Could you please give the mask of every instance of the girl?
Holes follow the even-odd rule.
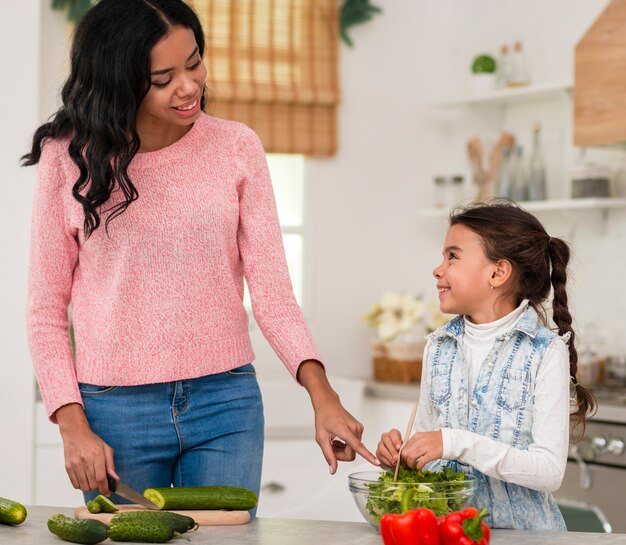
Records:
[[[197,16],[182,0],[101,0],[82,20],[75,33],[71,55],[71,72],[62,92],[62,108],[35,132],[31,151],[23,157],[25,165],[39,164],[39,178],[34,204],[29,281],[28,327],[31,352],[49,418],[59,423],[68,475],[74,488],[108,494],[107,473],[140,491],[149,486],[231,485],[259,491],[263,440],[263,414],[243,300],[244,276],[249,286],[256,321],[291,374],[308,390],[315,412],[316,438],[333,474],[339,460],[353,460],[357,452],[376,464],[374,456],[361,444],[362,426],[343,407],[326,378],[320,357],[291,289],[265,155],[257,136],[243,125],[210,117],[203,112],[206,98],[203,33]],[[70,349],[68,306],[72,304],[76,356]]]
[[[575,388],[576,409],[572,417],[578,431],[584,430],[585,417],[594,407],[593,397],[576,380],[577,358],[566,290],[566,269],[570,254],[568,246],[563,240],[550,237],[534,216],[510,203],[471,206],[452,215],[443,250],[443,261],[433,272],[437,282],[441,312],[460,315],[430,335],[424,354],[424,368],[416,426],[419,431],[410,438],[400,454],[404,464],[411,468],[438,469],[447,464],[476,476],[478,483],[474,504],[487,509],[493,526],[500,528],[565,530],[564,521],[551,493],[559,488],[565,469],[569,444],[570,384]],[[395,465],[402,440],[398,429],[383,434],[376,454],[385,466]],[[553,288],[552,312],[558,334],[547,327],[541,307]]]

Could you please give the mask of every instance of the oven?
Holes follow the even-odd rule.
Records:
[[[620,533],[626,533],[626,454],[625,450],[626,430],[626,419],[620,421],[595,419],[588,421],[584,438],[577,444],[571,446],[565,476],[561,487],[554,495],[564,515],[569,530],[586,531],[602,531]],[[620,407],[626,415],[626,406]],[[598,411],[598,417],[602,417],[602,411]]]

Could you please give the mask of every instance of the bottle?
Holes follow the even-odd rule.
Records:
[[[542,200],[546,199],[546,176],[540,137],[541,125],[538,121],[533,124],[533,138],[529,165],[528,192],[528,200]]]
[[[498,177],[495,192],[495,197],[511,198],[511,192],[513,179],[514,159],[510,153],[510,148],[504,146],[501,151],[502,157],[502,162],[498,173]]]
[[[525,173],[523,157],[523,150],[522,146],[518,144],[515,150],[514,166],[510,192],[510,198],[517,202],[528,201],[528,185]]]
[[[507,86],[511,76],[511,56],[509,53],[509,48],[507,44],[502,44],[500,48],[500,57],[498,65],[497,82],[497,87],[505,87]]]
[[[527,60],[521,42],[515,42],[511,58],[511,72],[507,84],[510,87],[524,86],[530,84],[530,77]]]

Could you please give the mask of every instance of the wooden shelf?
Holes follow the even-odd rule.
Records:
[[[599,210],[606,211],[610,209],[615,209],[626,208],[626,198],[580,198],[576,199],[551,200],[519,202],[519,206],[531,212],[571,211],[572,210]],[[433,208],[431,209],[422,209],[417,213],[421,217],[448,217],[450,210],[447,208]]]
[[[444,100],[436,102],[432,105],[440,108],[465,107],[477,105],[500,105],[538,101],[543,100],[563,98],[572,92],[572,83],[553,83],[549,84],[532,85],[523,87],[497,89],[478,94]]]

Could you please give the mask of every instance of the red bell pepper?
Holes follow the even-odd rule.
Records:
[[[414,492],[414,489],[407,489],[403,495],[401,505],[402,514],[395,514],[387,513],[382,516],[380,522],[380,529],[384,545],[439,545],[439,539],[438,522],[434,512],[427,508],[421,508],[408,510],[409,502]]]
[[[490,531],[489,527],[482,519],[488,515],[485,509],[478,510],[472,507],[469,507],[461,511],[454,512],[446,516],[439,526],[440,537],[442,545],[488,545],[490,537]]]

